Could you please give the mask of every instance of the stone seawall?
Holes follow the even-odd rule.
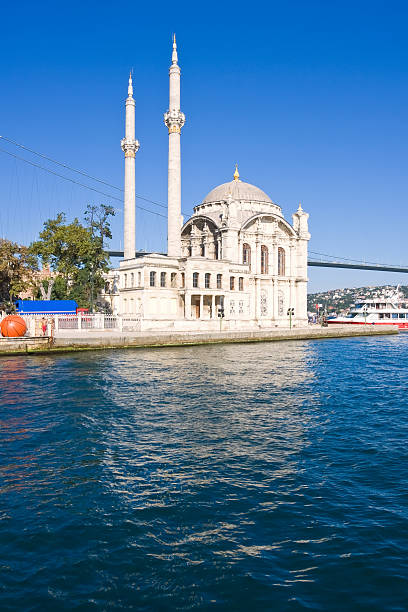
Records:
[[[51,339],[47,337],[33,337],[11,338],[6,338],[0,337],[0,354],[18,353],[22,353],[47,350],[51,347]]]
[[[398,329],[393,326],[367,327],[362,326],[358,328],[338,325],[327,328],[313,327],[294,329],[278,329],[255,331],[201,332],[136,332],[124,334],[117,332],[82,332],[71,336],[55,338],[52,344],[45,338],[1,339],[0,346],[0,355],[8,354],[35,353],[53,353],[71,351],[128,348],[149,348],[169,346],[186,346],[206,344],[263,342],[297,340],[340,338],[398,334]]]

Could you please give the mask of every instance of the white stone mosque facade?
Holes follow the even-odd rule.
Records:
[[[163,117],[169,133],[168,176],[168,255],[136,253],[135,234],[135,157],[140,145],[135,138],[135,103],[130,75],[126,108],[126,130],[121,145],[125,158],[124,221],[124,257],[118,269],[109,274],[103,300],[110,305],[114,313],[139,318],[141,330],[231,330],[288,327],[290,315],[292,326],[307,326],[307,253],[310,236],[308,229],[308,215],[300,206],[292,216],[292,226],[284,217],[280,206],[273,202],[260,188],[240,180],[237,166],[232,180],[212,189],[200,204],[196,205],[192,216],[184,225],[181,213],[181,166],[180,139],[185,117],[180,108],[180,78],[176,42],[174,37],[170,79],[169,109]]]

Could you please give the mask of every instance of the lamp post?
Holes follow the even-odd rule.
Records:
[[[294,308],[288,308],[287,313],[287,315],[289,316],[290,326],[290,330],[292,327],[292,317],[294,314]]]

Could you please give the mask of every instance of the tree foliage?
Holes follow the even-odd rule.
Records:
[[[23,291],[35,286],[35,279],[33,274],[38,268],[36,258],[31,254],[30,250],[26,247],[5,239],[0,239],[0,309],[7,309],[11,307],[13,302],[19,295]]]
[[[97,293],[104,285],[103,275],[109,268],[109,259],[105,249],[105,239],[111,238],[111,232],[109,218],[114,215],[114,208],[105,205],[95,206],[88,205],[85,214],[85,223],[83,224],[76,218],[68,224],[64,213],[59,213],[55,219],[50,219],[46,221],[37,241],[33,242],[30,248],[31,252],[41,260],[43,264],[49,264],[56,276],[51,296],[54,299],[75,299],[81,307],[88,307],[93,305]]]

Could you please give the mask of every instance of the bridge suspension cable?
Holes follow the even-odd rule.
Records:
[[[4,149],[0,148],[0,152],[4,153],[28,164],[58,177],[69,182],[76,184],[82,187],[92,191],[100,194],[110,199],[113,199],[122,202],[122,199],[112,195],[80,182],[68,177],[67,177],[41,165],[21,157],[11,152]],[[138,209],[167,219],[167,216],[157,212],[145,208],[138,205],[135,205]]]
[[[120,192],[124,192],[123,188],[118,187],[104,180],[94,176],[82,170],[73,167],[63,162],[61,162],[49,156],[30,148],[7,137],[0,135],[0,139],[10,143],[28,152],[38,156],[43,159],[47,160],[70,171],[107,186]],[[14,157],[19,160],[34,166],[76,184],[116,200],[123,202],[123,199],[117,197],[103,192],[57,173],[45,167],[18,156],[5,149],[0,149],[0,151]],[[147,202],[167,210],[167,205],[156,201],[139,194],[136,194],[136,198]],[[147,212],[150,212],[159,216],[164,216],[139,206],[138,208]],[[183,215],[190,216],[190,215],[183,211]]]
[[[124,189],[97,177],[84,171],[59,161],[50,156],[30,148],[5,136],[0,135],[0,139],[10,143],[17,147],[53,163],[65,168],[71,172],[75,172],[80,175],[107,186],[123,193]],[[162,202],[161,203],[136,193],[136,198],[144,201],[164,209],[167,210],[167,205]],[[188,217],[189,215],[183,211],[183,215]],[[3,152],[10,153],[4,149],[0,149]],[[31,163],[21,157],[20,159],[29,163]],[[116,198],[122,203],[123,199]],[[41,166],[37,166],[44,170],[45,168]],[[82,187],[86,187],[86,185],[81,184]],[[56,175],[61,177],[63,175]],[[108,196],[113,198],[115,196]],[[148,210],[143,208],[142,210]]]

